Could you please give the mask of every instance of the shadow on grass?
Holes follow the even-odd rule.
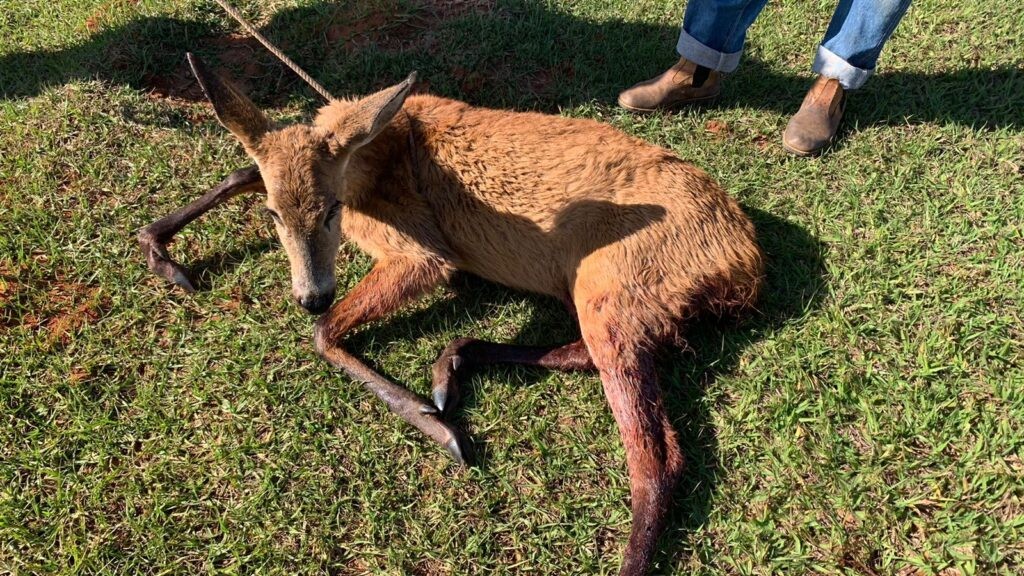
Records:
[[[679,536],[697,530],[706,523],[711,512],[719,478],[727,472],[720,470],[716,435],[705,392],[718,376],[732,372],[747,347],[771,335],[790,323],[799,321],[818,307],[828,288],[825,267],[827,246],[801,227],[765,212],[745,206],[744,209],[756,225],[758,240],[766,255],[766,283],[755,314],[737,322],[696,322],[685,333],[688,346],[686,350],[670,349],[662,358],[661,384],[665,392],[667,408],[677,429],[688,467],[681,481],[657,562],[665,571],[686,560]]]
[[[366,93],[399,80],[416,68],[434,93],[489,107],[554,111],[583,101],[613,102],[621,89],[655,74],[674,61],[675,25],[616,21],[591,22],[548,5],[517,0],[475,0],[471,2],[444,3],[427,0],[364,0],[343,4],[323,2],[277,12],[261,30],[337,95]],[[184,52],[192,50],[235,78],[262,105],[278,105],[295,93],[313,94],[251,38],[227,32],[226,19],[211,5],[212,15],[222,20],[193,20],[164,17],[141,18],[98,31],[81,44],[62,49],[10,53],[0,57],[0,94],[9,99],[35,95],[46,87],[84,78],[98,78],[173,99],[201,100],[201,93],[185,66]],[[902,123],[905,118],[978,127],[1020,126],[1024,99],[1024,76],[1018,68],[987,69],[971,68],[939,73],[882,73],[851,99],[847,125]],[[763,108],[789,114],[797,109],[810,79],[780,72],[749,57],[728,82],[718,105]]]
[[[264,254],[279,246],[277,239],[269,237],[262,237],[227,251],[208,255],[197,261],[190,261],[186,263],[191,272],[195,288],[200,291],[206,291],[212,287],[214,278],[222,276],[237,268],[242,262],[259,255]]]

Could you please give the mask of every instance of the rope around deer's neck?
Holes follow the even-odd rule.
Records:
[[[215,0],[219,5],[266,48],[294,72],[325,99],[329,102],[334,100],[333,96],[321,85],[289,58],[278,48],[262,35],[232,6],[224,0]]]

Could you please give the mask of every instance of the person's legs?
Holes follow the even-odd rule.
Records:
[[[783,146],[793,154],[808,155],[817,153],[829,143],[836,133],[845,108],[846,91],[860,88],[873,72],[882,48],[909,7],[911,0],[840,0],[823,41],[819,47],[812,68],[819,76],[809,91],[799,111],[791,119],[783,135]]]
[[[721,74],[734,71],[738,64],[747,31],[768,0],[689,0],[677,45],[680,60],[665,72],[654,78],[640,83],[621,93],[618,100],[620,106],[637,111],[652,111],[656,109],[711,100],[719,95]]]
[[[874,71],[881,50],[910,6],[911,0],[842,0],[837,7],[823,41],[817,52],[812,70],[820,75],[839,80],[845,90],[854,90],[860,87]]]
[[[735,70],[739,62],[747,30],[765,6],[768,0],[690,0],[687,5],[682,27],[677,45],[677,51],[681,57],[713,70],[728,73]]]

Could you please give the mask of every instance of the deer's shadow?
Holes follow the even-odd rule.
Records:
[[[659,376],[668,411],[676,428],[688,467],[679,485],[657,561],[660,566],[672,566],[684,548],[678,537],[705,525],[712,508],[721,471],[711,410],[704,400],[704,391],[721,374],[732,373],[747,347],[813,312],[827,291],[825,271],[826,246],[800,226],[759,210],[745,207],[757,228],[757,238],[766,256],[766,285],[756,311],[749,318],[719,322],[699,320],[686,328],[687,346],[683,349],[666,342],[660,355]],[[413,313],[399,314],[355,334],[349,341],[353,350],[359,350],[371,340],[387,342],[407,338],[409,334],[456,332],[457,337],[472,336],[473,317],[485,317],[489,309],[524,298],[530,302],[531,315],[510,343],[528,345],[558,345],[580,338],[578,327],[562,303],[556,299],[516,293],[469,275],[457,276],[450,288],[451,295]],[[463,406],[472,409],[485,394],[488,381],[505,378],[511,371],[526,386],[538,385],[548,372],[538,368],[493,365],[478,369],[476,377],[464,379]],[[490,459],[485,438],[473,436],[475,464],[486,469]],[[463,427],[470,424],[456,414],[455,422]],[[423,358],[424,374],[434,358]]]

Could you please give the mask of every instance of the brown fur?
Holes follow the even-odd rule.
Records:
[[[597,122],[475,108],[466,104],[431,96],[411,96],[404,110],[374,142],[353,154],[340,195],[345,207],[342,220],[344,234],[377,259],[426,253],[448,265],[512,287],[574,301],[578,306],[593,299],[610,298],[627,311],[635,332],[658,339],[701,306],[725,312],[753,302],[762,276],[761,254],[755,242],[753,226],[735,202],[703,172],[669,153]],[[322,109],[315,126],[340,124],[352,105],[337,103]],[[411,119],[420,173],[414,183],[408,147]]]
[[[378,394],[395,410],[442,443],[454,441],[446,430],[435,427],[396,395],[395,388],[341,348],[342,339],[353,327],[386,315],[462,269],[503,285],[560,298],[576,310],[585,347],[571,345],[551,352],[480,344],[474,349],[496,361],[518,361],[564,368],[598,368],[626,449],[633,501],[634,523],[621,574],[643,574],[649,565],[683,461],[675,433],[664,410],[651,353],[655,345],[674,335],[680,323],[705,310],[718,314],[740,311],[754,302],[762,282],[762,259],[750,220],[707,174],[664,150],[594,121],[476,108],[458,101],[424,95],[407,97],[410,81],[360,100],[335,101],[322,109],[313,124],[267,131],[265,119],[233,91],[220,87],[229,103],[214,106],[225,125],[240,138],[259,165],[268,194],[267,205],[278,214],[278,230],[291,260],[296,294],[304,304],[314,299],[302,290],[327,291],[326,273],[333,298],[333,259],[337,252],[338,225],[330,216],[331,205],[341,201],[341,231],[378,261],[371,275],[316,323],[316,348],[325,358],[363,381],[380,383]],[[456,356],[475,348],[462,341],[449,347],[434,370],[449,379],[458,365]]]

